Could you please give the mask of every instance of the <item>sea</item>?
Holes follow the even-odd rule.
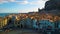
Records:
[[[9,15],[10,14],[19,14],[17,13],[0,13],[0,17],[4,17]]]

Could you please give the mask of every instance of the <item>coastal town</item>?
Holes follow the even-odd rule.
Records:
[[[9,32],[15,30],[15,31],[18,30],[22,30],[24,29],[31,30],[29,29],[39,32],[39,34],[41,33],[42,34],[60,34],[60,8],[57,7],[60,7],[60,4],[58,4],[59,2],[57,0],[57,3],[55,0],[51,1],[53,0],[50,0],[46,2],[45,7],[46,8],[40,9],[38,7],[38,12],[34,12],[24,13],[20,13],[16,14],[12,13],[3,17],[0,17],[0,30],[4,31],[5,32]],[[56,2],[56,4],[58,5],[54,8]],[[54,4],[51,4],[52,3]],[[52,5],[53,5],[53,6],[52,7]],[[32,30],[32,32],[33,32],[33,31]]]
[[[23,13],[15,14],[11,14],[7,16],[3,17],[5,18],[0,17],[0,29],[3,29],[4,31],[12,29],[12,30],[17,29],[25,28],[37,30],[41,31],[42,28],[44,32],[44,29],[47,29],[49,30],[50,29],[54,31],[56,28],[60,31],[59,28],[60,30],[60,17],[56,15],[45,13],[33,12],[29,12],[31,13]],[[47,30],[46,30],[46,31],[47,31]]]

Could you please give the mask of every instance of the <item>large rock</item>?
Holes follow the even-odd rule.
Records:
[[[57,9],[60,10],[60,0],[50,0],[46,2],[45,5],[45,10],[53,10]]]
[[[60,16],[60,0],[50,0],[46,2],[45,5],[45,11],[48,13],[52,13],[52,14]]]

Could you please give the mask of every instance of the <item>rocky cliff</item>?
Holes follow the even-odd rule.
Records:
[[[54,13],[52,14],[60,15],[60,0],[50,0],[46,2],[45,5],[45,11],[49,13]]]
[[[45,10],[56,10],[54,9],[60,10],[60,0],[50,0],[46,2],[45,5]]]

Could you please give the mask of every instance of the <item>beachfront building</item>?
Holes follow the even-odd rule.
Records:
[[[50,31],[53,31],[54,27],[54,24],[48,20],[44,19],[45,20],[39,20],[39,25],[40,23],[39,28],[41,30],[43,30],[41,31],[48,34],[52,32]]]
[[[2,22],[3,18],[1,16],[0,18],[0,30],[2,27]]]
[[[25,24],[27,28],[32,28],[32,22],[31,18],[28,17],[27,19],[26,17]]]

